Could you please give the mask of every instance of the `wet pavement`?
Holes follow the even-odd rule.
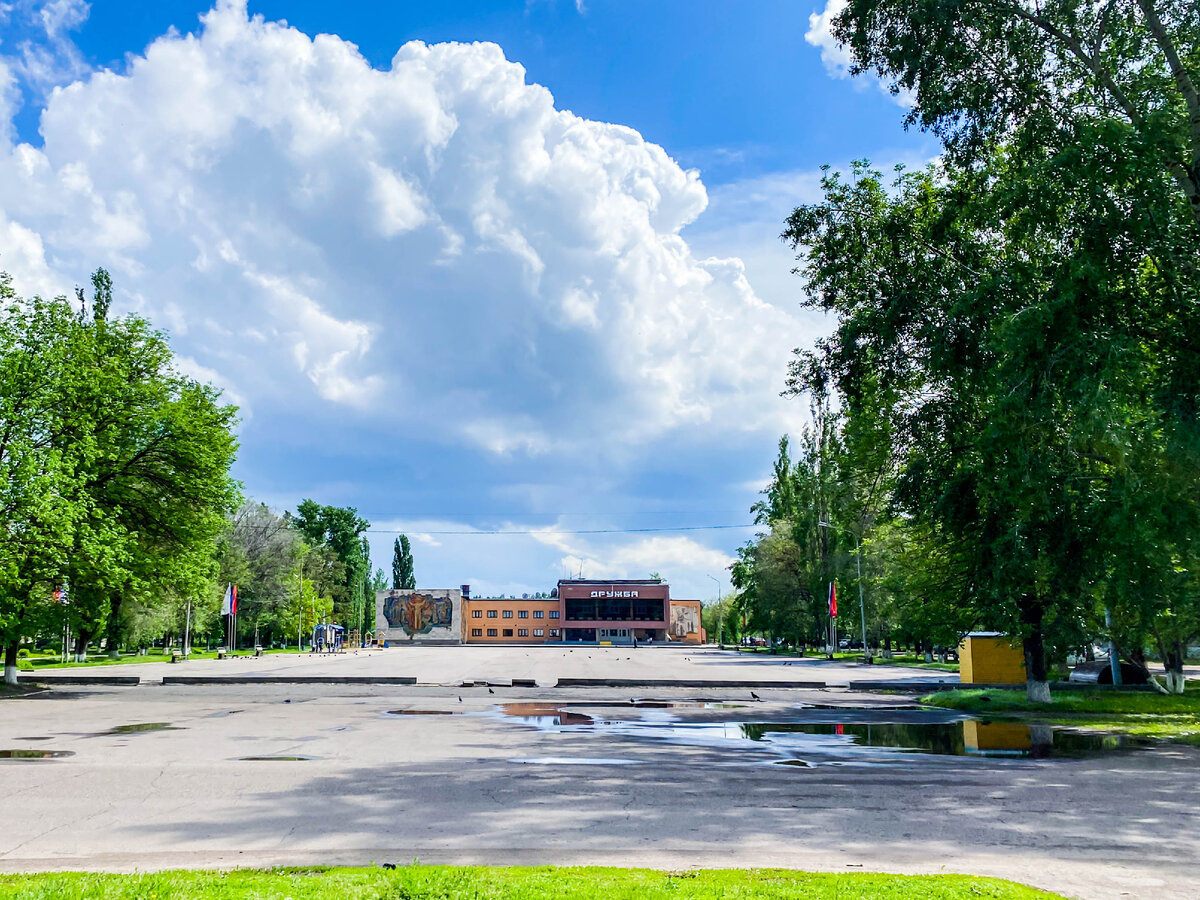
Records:
[[[661,866],[774,866],[842,870],[848,867],[901,872],[964,871],[1006,877],[1081,897],[1194,897],[1193,864],[1200,854],[1194,811],[1200,807],[1200,749],[914,708],[907,698],[824,691],[712,691],[613,696],[612,690],[265,686],[97,688],[0,701],[0,750],[74,754],[55,758],[0,758],[6,828],[0,832],[0,870],[364,863],[384,861],[631,864]]]
[[[934,756],[969,756],[997,760],[1077,758],[1150,748],[1151,743],[1120,735],[1095,733],[1008,720],[984,720],[942,710],[831,710],[795,706],[773,721],[762,721],[748,704],[632,701],[628,707],[603,704],[507,703],[495,709],[501,721],[515,721],[547,733],[571,732],[710,748],[723,752],[727,765],[746,765],[767,762],[809,766],[914,763],[901,757],[913,753]],[[727,718],[728,711],[718,720],[684,720],[680,710],[741,711],[737,718]],[[391,714],[446,714],[450,711],[400,710]]]

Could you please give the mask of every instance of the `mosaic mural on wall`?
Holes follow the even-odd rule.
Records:
[[[698,609],[692,606],[672,605],[670,609],[670,617],[669,632],[671,636],[681,640],[691,634],[699,633],[699,620]]]
[[[447,597],[435,597],[431,594],[411,593],[406,595],[389,597],[384,601],[383,614],[390,628],[400,628],[409,635],[428,634],[433,628],[451,628],[453,616],[453,601]]]

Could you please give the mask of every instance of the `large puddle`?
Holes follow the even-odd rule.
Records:
[[[730,720],[725,718],[687,721],[667,708],[586,704],[512,703],[495,708],[500,719],[550,733],[589,734],[692,746],[733,753],[739,763],[771,762],[795,766],[876,764],[930,756],[981,757],[1003,759],[1078,758],[1129,751],[1147,746],[1146,742],[1123,735],[1075,731],[1044,725],[962,718],[958,713],[924,710],[801,710],[779,721]],[[706,710],[722,708],[714,704],[700,704]]]

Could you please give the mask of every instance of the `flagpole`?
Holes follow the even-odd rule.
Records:
[[[191,597],[189,596],[188,600],[186,617],[185,622],[185,630],[183,652],[185,660],[190,652],[190,627],[191,605]]]

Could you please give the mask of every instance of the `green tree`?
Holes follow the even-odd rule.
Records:
[[[1181,346],[1172,321],[1183,294],[1196,303],[1195,287],[1163,278],[1158,251],[1167,259],[1177,237],[1152,217],[1129,219],[1129,206],[1112,200],[1118,189],[1169,219],[1173,210],[1142,161],[1128,155],[1118,133],[1100,158],[1000,150],[976,167],[901,175],[890,188],[861,164],[852,182],[825,177],[825,202],[796,210],[785,234],[799,250],[811,305],[839,314],[835,335],[796,361],[792,389],[836,387],[851,418],[884,420],[904,454],[893,502],[935,538],[966,538],[970,553],[943,555],[966,567],[962,600],[979,620],[1023,638],[1032,698],[1047,699],[1046,658],[1078,643],[1095,582],[1125,583],[1160,605],[1166,597],[1147,580],[1164,553],[1182,570],[1194,571],[1197,382],[1182,386],[1178,375],[1196,366],[1195,353]],[[1122,534],[1138,534],[1144,545],[1114,558]],[[879,385],[893,401],[877,403]]]
[[[237,410],[220,404],[216,392],[176,373],[166,339],[136,315],[110,321],[111,282],[102,269],[94,277],[93,314],[89,317],[83,304],[77,313],[64,298],[18,302],[7,277],[0,277],[0,294],[7,303],[0,326],[0,392],[4,397],[0,463],[8,477],[3,514],[9,539],[0,553],[0,630],[6,650],[6,677],[13,678],[17,643],[44,626],[56,630],[66,616],[80,637],[81,653],[90,638],[106,626],[117,629],[123,602],[136,600],[157,608],[204,594],[211,576],[211,545],[238,493],[227,473],[237,447],[231,431]],[[54,605],[52,587],[68,582],[70,607]],[[116,647],[116,634],[110,630],[110,649]]]
[[[45,624],[61,627],[63,612],[52,604],[53,587],[62,580],[62,563],[73,541],[75,524],[86,511],[63,497],[71,497],[75,468],[85,462],[91,448],[62,440],[70,425],[69,409],[75,392],[84,390],[87,374],[76,367],[78,332],[73,311],[65,300],[18,300],[8,275],[0,272],[0,300],[5,305],[0,318],[0,470],[0,515],[6,539],[0,543],[0,635],[5,651],[5,676],[7,683],[16,684],[19,641]]]
[[[407,535],[402,534],[394,541],[394,552],[392,566],[392,589],[415,589],[416,585],[414,569],[414,561],[409,540]]]
[[[1076,0],[1042,0],[1034,4],[1017,0],[850,0],[834,23],[833,34],[852,52],[854,73],[874,71],[913,99],[907,122],[934,129],[944,140],[954,162],[971,164],[999,144],[1031,140],[1042,146],[1062,146],[1063,136],[1084,137],[1100,119],[1118,128],[1155,171],[1168,178],[1196,229],[1200,226],[1200,20],[1195,4],[1152,0],[1107,0],[1093,3]]]
[[[373,597],[367,602],[370,589],[370,563],[369,546],[362,535],[371,524],[358,516],[356,509],[321,505],[310,499],[305,499],[298,505],[296,514],[287,517],[311,544],[328,546],[343,566],[345,574],[344,599],[335,601],[335,615],[350,628],[365,632],[370,626],[367,620],[368,608],[373,618]]]

